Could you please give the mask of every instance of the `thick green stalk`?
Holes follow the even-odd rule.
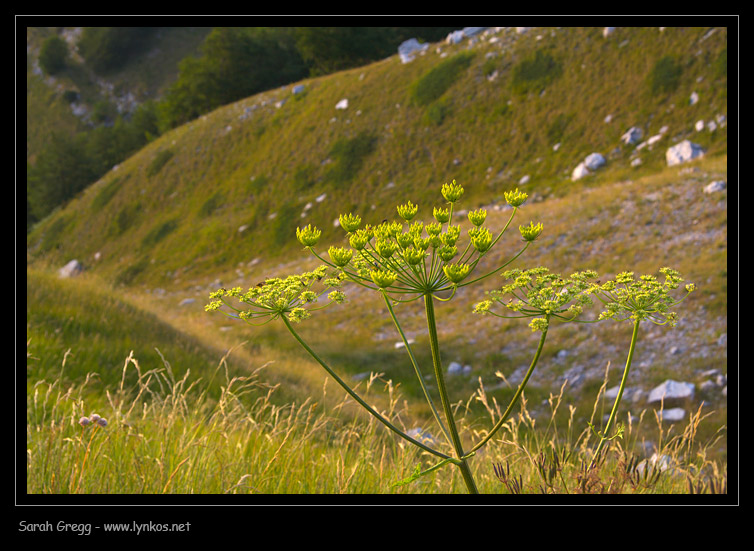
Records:
[[[347,393],[379,421],[392,431],[422,449],[436,456],[447,460],[450,456],[431,448],[425,444],[411,437],[396,427],[370,406],[333,371],[303,340],[293,328],[288,319],[284,316],[281,317],[289,331],[299,343],[330,375]]]
[[[483,440],[474,446],[469,453],[474,452],[484,446],[501,427],[509,417],[525,388],[531,375],[540,357],[547,334],[547,328],[542,333],[535,355],[525,376],[504,413],[499,420]]]
[[[632,336],[627,359],[619,389],[609,418],[603,434],[601,438],[590,465],[590,469],[594,466],[606,442],[611,439],[608,436],[611,429],[617,416],[617,412],[626,384],[637,340],[640,319],[636,319],[634,323]]]
[[[436,421],[439,424],[440,428],[446,437],[449,443],[451,442],[451,437],[440,416],[424,382],[423,377],[415,358],[411,350],[410,345],[398,321],[388,297],[383,289],[382,294],[395,325],[400,334],[407,352],[410,358],[416,374],[426,399]]]
[[[464,454],[462,444],[454,420],[450,403],[445,385],[440,356],[439,347],[434,310],[433,297],[430,293],[425,294],[425,306],[433,363],[438,388],[447,424],[455,451],[458,462],[456,463],[459,467],[463,478],[469,492],[475,494],[479,493],[474,482],[469,466]]]

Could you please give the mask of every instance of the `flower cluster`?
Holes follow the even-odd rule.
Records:
[[[339,225],[345,230],[349,247],[330,246],[327,259],[313,250],[322,232],[310,225],[296,230],[298,240],[326,264],[342,271],[351,280],[366,287],[388,291],[408,300],[439,291],[450,290],[467,283],[480,258],[493,247],[507,226],[496,236],[484,224],[488,216],[486,210],[478,209],[467,213],[472,226],[468,232],[468,244],[460,246],[461,226],[452,223],[453,208],[464,193],[464,188],[454,180],[443,185],[440,191],[446,204],[432,208],[433,221],[427,222],[416,220],[420,208],[410,201],[396,207],[399,218],[394,221],[385,220],[377,226],[363,225],[360,217],[352,213],[339,215]],[[532,225],[519,228],[526,243],[535,240],[542,231],[542,225]],[[527,195],[516,190],[506,193],[506,199],[515,209],[525,202]]]
[[[664,267],[659,270],[665,277],[661,283],[655,275],[642,275],[637,280],[632,272],[618,273],[614,279],[600,285],[596,284],[591,286],[587,291],[597,297],[604,305],[604,311],[600,314],[599,319],[612,319],[620,321],[631,319],[637,321],[648,320],[659,325],[675,325],[677,318],[677,314],[669,310],[681,302],[695,288],[692,283],[685,286],[687,293],[681,299],[676,300],[671,297],[669,292],[678,288],[683,280],[675,269]]]
[[[291,322],[299,322],[311,316],[311,311],[323,308],[333,303],[341,303],[345,301],[345,294],[338,289],[342,283],[342,274],[329,270],[327,266],[321,266],[312,271],[283,278],[270,278],[245,292],[239,287],[228,289],[219,289],[209,295],[210,301],[205,307],[206,312],[220,310],[227,315],[259,326],[285,314]],[[329,254],[340,262],[350,255],[339,249],[332,249]],[[321,295],[328,292],[329,302],[323,306],[314,307]],[[229,300],[229,297],[249,307],[243,308],[234,307]],[[318,283],[322,288],[317,292],[311,289]],[[231,313],[225,312],[222,308],[227,308]]]
[[[85,416],[81,417],[78,422],[81,426],[85,428],[90,425],[97,425],[101,427],[106,427],[108,423],[107,419],[103,418],[96,413],[92,413],[89,417]]]
[[[574,320],[581,313],[584,306],[592,303],[588,292],[592,287],[591,281],[597,277],[597,273],[590,270],[575,273],[566,278],[550,272],[547,268],[540,267],[527,270],[514,269],[503,273],[503,277],[511,281],[500,289],[487,293],[491,298],[476,304],[474,308],[474,313],[495,315],[499,317],[532,317],[530,327],[534,330],[544,331],[549,325],[550,317],[566,321]],[[515,315],[500,315],[491,310],[495,303],[500,303]]]

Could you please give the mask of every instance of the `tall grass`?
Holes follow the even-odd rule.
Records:
[[[351,413],[348,400],[337,400],[332,407],[324,406],[329,388],[326,381],[320,397],[280,405],[271,400],[279,385],[265,384],[259,374],[268,366],[262,365],[246,376],[234,375],[227,361],[230,352],[220,360],[212,376],[220,382],[221,393],[213,399],[208,391],[209,381],[192,380],[188,372],[178,379],[166,359],[160,368],[144,370],[133,352],[124,360],[120,382],[104,388],[99,400],[93,397],[90,389],[95,373],[71,385],[62,382],[67,355],[62,358],[61,376],[32,383],[27,401],[27,493],[34,494],[449,494],[464,492],[463,483],[455,469],[440,469],[407,485],[396,484],[411,474],[417,465],[427,469],[433,461],[415,448],[399,442],[379,424]],[[500,436],[474,458],[472,465],[481,493],[522,494],[626,493],[635,494],[727,493],[727,466],[706,458],[706,449],[715,442],[696,442],[695,433],[702,415],[697,411],[680,432],[664,427],[658,419],[628,418],[626,434],[593,470],[587,467],[594,440],[588,430],[574,424],[574,407],[563,403],[563,389],[549,397],[549,418],[534,419],[524,399],[520,411],[506,423]],[[469,400],[455,404],[464,437],[478,439],[501,415],[500,405],[488,396],[481,383]],[[364,395],[384,403],[384,415],[409,430],[413,425],[395,385],[373,373],[364,383]],[[644,433],[658,429],[663,437],[650,460],[635,451]],[[108,420],[107,427],[81,427],[79,419],[95,412]],[[485,417],[473,413],[481,403]],[[598,414],[598,400],[593,407],[592,418]],[[568,408],[564,422],[558,411]]]

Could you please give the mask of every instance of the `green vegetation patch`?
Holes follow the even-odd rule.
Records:
[[[666,56],[657,61],[649,76],[649,83],[650,89],[653,94],[672,93],[678,88],[682,72],[682,68],[679,62],[673,56]]]
[[[460,76],[470,65],[473,58],[473,53],[462,53],[448,59],[439,64],[417,80],[410,88],[410,95],[414,103],[420,106],[426,106],[438,99],[457,81]]]
[[[146,172],[148,177],[151,177],[155,175],[160,172],[167,162],[174,156],[174,152],[170,149],[166,149],[159,152],[155,157],[148,167]]]
[[[117,177],[112,179],[108,182],[98,191],[91,204],[92,210],[97,211],[102,209],[115,195],[121,187],[121,179]]]
[[[330,154],[336,161],[327,173],[326,178],[329,182],[337,186],[345,185],[352,181],[363,164],[365,159],[376,149],[377,141],[377,137],[371,133],[365,131],[352,138],[341,138],[332,147]]]
[[[176,229],[178,225],[177,219],[170,219],[158,225],[149,232],[142,240],[142,247],[147,248],[155,245]]]
[[[563,70],[562,64],[549,53],[541,49],[535,51],[534,54],[524,59],[513,68],[512,74],[511,85],[514,92],[522,95],[531,91],[535,91],[547,85],[562,75]]]

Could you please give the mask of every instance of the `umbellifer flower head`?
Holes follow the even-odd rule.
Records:
[[[381,288],[386,288],[393,284],[397,278],[397,274],[391,271],[387,270],[372,270],[370,273],[371,278],[376,285]]]
[[[347,265],[350,261],[353,255],[353,251],[350,249],[340,248],[332,246],[328,249],[328,253],[334,264],[339,267],[343,267]]]
[[[296,232],[297,238],[301,244],[306,247],[310,247],[316,245],[321,235],[321,231],[314,227],[310,224],[303,228],[297,228]]]
[[[450,215],[449,211],[446,207],[446,209],[435,207],[433,209],[433,215],[437,222],[441,223],[445,223],[449,221]]]
[[[453,180],[451,184],[445,183],[441,189],[441,193],[446,200],[451,203],[454,203],[458,201],[462,195],[464,191],[463,187],[462,187]]]
[[[505,192],[504,195],[507,203],[514,207],[518,207],[522,205],[526,200],[528,198],[528,194],[521,192],[517,189],[515,191]]]
[[[522,236],[525,241],[531,242],[537,239],[541,233],[543,229],[543,225],[539,222],[536,226],[532,221],[529,226],[519,226],[519,230]]]
[[[477,209],[479,210],[469,212],[468,217],[472,224],[477,227],[481,226],[484,222],[486,218],[487,212],[485,209]]]
[[[357,250],[362,250],[367,244],[371,237],[370,233],[366,230],[360,229],[351,234],[349,238],[349,242],[352,247]]]
[[[485,253],[492,246],[493,237],[490,231],[485,228],[475,228],[476,231],[470,233],[472,244],[479,253]]]
[[[462,263],[460,264],[449,264],[444,266],[443,270],[447,278],[454,284],[458,284],[469,274],[470,270],[470,265]]]
[[[350,214],[344,215],[342,213],[339,217],[340,226],[348,232],[354,232],[359,226],[361,222],[361,218],[357,215]]]
[[[400,217],[407,221],[409,221],[414,218],[418,211],[418,206],[411,203],[411,201],[408,201],[407,204],[397,206],[397,210]]]

